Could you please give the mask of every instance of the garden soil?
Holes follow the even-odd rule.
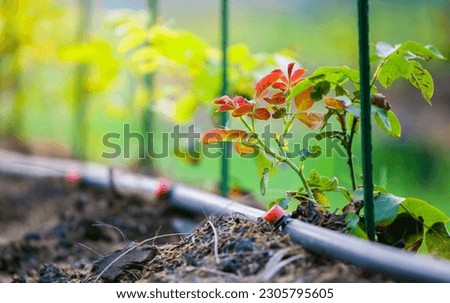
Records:
[[[164,200],[156,200],[151,197],[131,195],[123,196],[113,191],[100,190],[79,185],[70,185],[65,180],[56,178],[30,179],[0,175],[0,282],[7,282],[386,282],[392,280],[379,274],[369,273],[357,268],[308,252],[270,225],[262,221],[254,222],[238,214],[217,218],[196,217],[171,208]]]

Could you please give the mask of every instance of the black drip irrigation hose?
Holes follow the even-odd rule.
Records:
[[[444,260],[416,254],[333,231],[286,217],[280,228],[295,242],[312,252],[354,265],[369,271],[381,273],[403,281],[422,282],[450,282],[450,262]],[[58,160],[33,156],[26,156],[0,150],[0,158],[2,162],[0,166],[0,173],[6,175],[30,176],[35,177],[66,177],[69,170],[78,170],[82,183],[101,188],[110,188],[112,184],[111,180],[118,191],[138,193],[145,195],[154,195],[158,183],[157,179],[122,171],[115,171],[111,175],[111,169],[101,165],[79,162],[71,160]],[[200,214],[219,216],[232,213],[239,213],[253,220],[258,219],[265,212],[219,196],[182,185],[174,184],[171,188],[168,200],[171,205],[189,212]]]

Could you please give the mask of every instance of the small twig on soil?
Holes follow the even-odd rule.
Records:
[[[102,276],[110,267],[124,256],[130,252],[134,249],[140,246],[156,239],[159,238],[174,236],[189,235],[191,235],[191,233],[173,233],[171,234],[167,234],[153,237],[142,241],[133,245],[128,249],[111,262],[108,266],[106,266],[94,280],[94,283],[98,282],[98,281]]]
[[[207,222],[211,227],[213,231],[214,235],[214,252],[216,265],[219,265],[220,263],[220,259],[218,251],[218,237],[217,232],[214,226],[210,220],[207,221]]]
[[[200,267],[188,266],[187,268],[186,266],[186,271],[190,271],[194,272],[196,271],[200,271],[217,275],[218,276],[223,276],[238,282],[241,280],[241,277],[237,276],[236,274],[224,272],[222,271],[209,268],[205,267]]]
[[[290,263],[305,256],[301,255],[296,255],[292,256],[281,262],[280,262],[287,253],[292,250],[288,247],[287,249],[283,249],[274,254],[271,258],[266,264],[263,270],[259,273],[257,277],[257,281],[266,282],[273,278],[281,269]]]
[[[100,257],[104,257],[104,256],[97,252],[93,249],[81,243],[79,243],[77,244],[88,250],[92,252]]]
[[[91,225],[94,226],[106,227],[114,229],[119,232],[122,237],[124,242],[128,242],[129,241],[125,234],[118,228],[112,225],[106,223],[101,222]]]

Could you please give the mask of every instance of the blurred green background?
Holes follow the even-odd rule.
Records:
[[[76,1],[40,1],[38,6],[31,1],[19,0],[28,11],[14,17],[5,9],[0,20],[0,127],[3,139],[10,138],[14,99],[23,100],[23,125],[16,134],[33,152],[59,156],[71,156],[72,137],[74,132],[73,120],[78,70],[77,65],[62,59],[61,53],[69,46],[80,42],[79,33],[80,3]],[[435,81],[435,94],[432,108],[424,102],[420,94],[405,81],[399,81],[388,92],[384,92],[403,125],[402,139],[389,138],[375,127],[374,150],[375,182],[385,187],[398,196],[421,198],[437,206],[450,216],[450,160],[448,156],[450,149],[450,86],[450,71],[448,61],[425,63]],[[235,0],[230,2],[230,42],[247,44],[252,53],[272,53],[287,49],[309,72],[322,65],[346,65],[358,69],[356,1]],[[450,53],[449,1],[395,1],[371,0],[371,42],[384,41],[393,44],[411,40],[434,45],[448,58]],[[127,108],[135,97],[138,85],[130,73],[121,71],[128,66],[120,63],[117,77],[104,87],[100,83],[98,89],[89,92],[87,113],[88,131],[87,159],[117,165],[129,165],[135,163],[138,152],[137,145],[133,150],[134,159],[107,160],[101,157],[102,152],[109,151],[102,142],[103,135],[109,132],[123,133],[123,123],[129,123],[134,131],[140,131],[140,113]],[[187,30],[202,38],[213,47],[219,47],[219,1],[193,0],[159,0],[159,21],[175,29]],[[251,193],[258,199],[267,202],[283,195],[284,191],[296,189],[299,183],[296,176],[287,169],[281,169],[271,178],[266,196],[259,196],[259,175],[254,161],[243,159],[235,155],[231,162],[231,184]],[[146,15],[146,1],[92,1],[86,35],[92,40],[105,42],[111,58],[122,58],[117,52],[118,36],[104,23],[117,10],[129,10]],[[175,180],[206,189],[216,189],[219,176],[220,160],[203,159],[199,164],[193,165],[172,156],[168,159],[156,160],[154,164],[158,172]],[[335,176],[342,180],[348,179],[345,158],[308,161],[306,170],[316,168],[322,175]],[[156,138],[161,138],[161,133],[171,131],[175,122],[171,118],[167,101],[154,105]],[[194,123],[197,131],[205,131],[213,125],[213,120],[208,118],[211,109],[197,111],[193,119],[183,125]],[[181,87],[185,84],[156,73],[156,87],[163,90],[166,83]],[[116,68],[104,57],[103,77]],[[16,45],[6,44],[6,35],[17,37]],[[298,138],[308,130],[299,125],[295,131]],[[336,194],[334,208],[342,202]],[[354,153],[360,155],[358,139]],[[14,32],[8,18],[15,24]],[[357,171],[362,171],[357,160]],[[3,0],[2,7],[9,0]],[[212,85],[204,82],[205,87]]]

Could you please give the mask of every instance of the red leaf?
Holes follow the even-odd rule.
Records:
[[[249,104],[244,97],[241,96],[237,96],[233,98],[232,102],[236,108],[246,104]]]
[[[227,130],[226,133],[227,131],[226,137],[226,141],[234,141],[238,139],[240,140],[246,137],[247,135],[248,134],[244,131],[240,130]]]
[[[215,128],[207,131],[203,133],[200,139],[201,144],[211,144],[224,141],[224,138],[228,137],[227,136],[227,132],[225,129],[219,128]]]
[[[291,89],[293,87],[299,82],[305,78],[302,78],[302,76],[306,73],[306,69],[300,68],[296,70],[295,70],[290,79],[290,85]]]
[[[276,204],[271,208],[271,209],[264,214],[262,218],[267,222],[272,224],[276,222],[280,219],[281,219],[285,212],[283,208],[280,205]]]
[[[233,141],[240,140],[246,137],[247,135],[248,134],[244,131],[240,130],[227,130],[220,128],[214,128],[203,133],[199,141],[203,144],[210,144],[225,141]]]
[[[243,104],[238,107],[232,112],[232,116],[235,117],[240,117],[252,111],[253,108],[253,104],[248,103],[244,103],[246,104]]]
[[[243,144],[239,141],[236,141],[234,144],[235,150],[240,154],[249,154],[253,152],[254,150],[254,148],[249,146],[247,146]]]
[[[259,99],[266,89],[273,85],[276,81],[282,77],[283,73],[280,69],[275,69],[270,73],[259,80],[255,86],[255,97]]]
[[[268,120],[271,116],[270,112],[265,108],[259,108],[254,111],[253,116],[255,119],[262,120]]]
[[[293,68],[295,64],[295,62],[292,62],[288,64],[287,72],[289,81],[290,83]]]
[[[284,104],[286,100],[284,93],[280,92],[273,95],[269,98],[264,98],[265,101],[270,104],[279,105]]]
[[[231,103],[232,100],[231,99],[229,96],[226,95],[219,98],[216,98],[216,99],[212,101],[214,102],[212,103],[222,105],[224,104]]]
[[[283,91],[287,90],[288,89],[288,85],[287,87],[286,83],[282,82],[275,82],[272,86],[273,88],[282,90]]]
[[[216,111],[217,112],[222,112],[227,111],[235,109],[234,108],[232,104],[223,104],[225,105],[221,105]]]

